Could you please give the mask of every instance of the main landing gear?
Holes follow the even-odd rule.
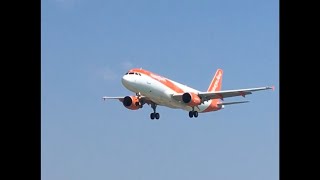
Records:
[[[194,117],[197,118],[198,117],[198,113],[196,110],[195,112],[193,107],[191,112],[190,110],[189,112],[189,116],[190,118]]]
[[[198,112],[196,111],[189,111],[189,116],[190,118],[194,117],[197,118],[198,116]]]
[[[151,106],[154,112],[150,114],[150,118],[153,120],[153,119],[157,119],[158,120],[160,118],[160,114],[158,113],[156,113],[156,109],[157,105],[154,103],[152,103]]]

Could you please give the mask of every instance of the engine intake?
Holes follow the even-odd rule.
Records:
[[[123,105],[127,108],[131,110],[136,110],[140,108],[141,106],[140,107],[139,103],[140,105],[139,100],[137,96],[128,96],[124,97],[123,101]]]
[[[130,96],[126,96],[123,101],[123,105],[126,106],[126,107],[131,105],[132,104],[132,100]]]
[[[188,93],[184,93],[182,96],[182,101],[188,105],[192,107],[201,104],[201,100],[198,95],[192,92]]]

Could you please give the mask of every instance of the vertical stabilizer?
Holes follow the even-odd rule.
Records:
[[[222,79],[223,71],[222,69],[218,69],[215,74],[207,91],[207,92],[220,91],[222,86]]]

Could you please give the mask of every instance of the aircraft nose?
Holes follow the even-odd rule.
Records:
[[[127,76],[129,75],[124,75],[122,78],[122,84],[124,85],[128,85],[133,82],[133,81],[132,77]]]

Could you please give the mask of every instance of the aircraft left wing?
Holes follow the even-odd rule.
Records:
[[[220,105],[218,106],[226,105],[230,105],[243,103],[247,103],[250,101],[238,101],[234,102],[228,102],[224,103],[226,102],[221,103],[221,102],[216,105]]]
[[[211,100],[212,99],[219,99],[223,100],[225,98],[238,96],[242,96],[244,97],[247,95],[252,94],[252,92],[259,91],[263,90],[274,89],[274,87],[272,87],[266,86],[268,87],[250,88],[246,89],[228,90],[219,91],[209,92],[201,92],[195,93],[198,95],[202,102]],[[185,93],[181,93],[177,94],[173,94],[172,97],[177,100],[180,101],[182,101],[182,95]]]

